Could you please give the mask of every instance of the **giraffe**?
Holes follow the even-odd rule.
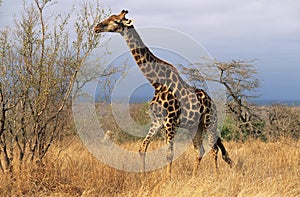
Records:
[[[133,25],[133,21],[126,18],[127,10],[122,10],[120,14],[111,16],[98,24],[94,28],[95,33],[108,32],[113,32],[120,33],[125,40],[136,62],[144,76],[154,88],[155,91],[154,96],[150,103],[150,111],[151,123],[150,128],[140,147],[139,151],[142,161],[141,171],[145,173],[145,157],[148,146],[157,132],[163,128],[165,132],[166,141],[168,148],[166,158],[168,163],[167,172],[171,178],[171,171],[174,154],[174,139],[176,132],[179,127],[184,128],[189,130],[191,135],[195,154],[195,159],[193,175],[196,175],[200,162],[204,154],[203,141],[202,137],[204,132],[208,135],[208,141],[215,159],[215,168],[218,169],[217,160],[217,154],[220,147],[223,160],[232,167],[233,163],[220,138],[217,133],[217,118],[216,107],[214,103],[207,93],[203,90],[192,87],[185,82],[181,77],[177,69],[171,64],[155,56],[143,42]]]

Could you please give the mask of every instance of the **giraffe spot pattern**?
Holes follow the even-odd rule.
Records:
[[[145,155],[147,147],[152,138],[151,135],[155,133],[155,129],[159,128],[160,122],[155,122],[158,118],[165,127],[166,138],[169,144],[169,148],[167,152],[167,158],[171,164],[173,157],[173,141],[176,131],[175,127],[189,124],[193,125],[199,121],[198,129],[208,128],[210,126],[216,124],[217,119],[216,114],[216,108],[209,96],[201,89],[194,88],[194,92],[191,87],[184,87],[184,82],[180,84],[181,79],[175,67],[172,65],[154,56],[145,45],[132,25],[127,27],[128,21],[124,16],[129,12],[123,9],[119,15],[113,15],[96,26],[94,29],[98,34],[100,27],[106,26],[106,31],[111,32],[116,32],[121,33],[130,48],[135,60],[146,77],[153,85],[155,89],[155,94],[150,104],[151,116],[154,121],[154,127],[150,128],[149,132],[142,145],[139,152]],[[220,146],[221,141],[217,141],[219,147],[222,151],[222,156],[224,156],[227,161],[230,165],[231,161],[227,154],[225,149]],[[197,156],[197,164],[199,164],[201,157]],[[200,142],[201,138],[192,141]],[[213,146],[218,150],[217,144]],[[194,147],[198,147],[197,146],[194,142]],[[199,148],[196,152],[200,153]],[[153,84],[155,82],[159,82],[161,83]],[[166,86],[160,84],[168,84]]]

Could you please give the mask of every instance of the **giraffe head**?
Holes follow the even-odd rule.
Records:
[[[119,33],[123,32],[125,28],[128,28],[133,27],[133,21],[125,18],[125,15],[129,12],[126,10],[122,10],[120,14],[111,16],[105,20],[101,22],[94,27],[94,31],[97,33],[104,32],[115,32]]]

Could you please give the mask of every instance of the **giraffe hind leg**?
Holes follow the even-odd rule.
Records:
[[[195,161],[193,171],[193,176],[195,177],[197,174],[200,163],[205,152],[202,142],[202,131],[200,126],[197,131],[197,132],[193,138],[193,143],[195,155]]]
[[[220,148],[222,153],[222,157],[225,162],[231,167],[233,166],[233,163],[229,156],[229,155],[221,141],[220,137],[218,137],[216,144],[217,148]]]
[[[216,143],[212,148],[211,152],[212,152],[214,158],[215,166],[215,172],[217,175],[218,171],[218,163],[217,159],[218,155],[218,148]]]

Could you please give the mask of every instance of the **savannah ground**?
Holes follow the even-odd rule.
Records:
[[[43,166],[35,167],[25,164],[22,170],[15,170],[15,176],[0,174],[0,195],[3,196],[300,196],[300,140],[296,141],[291,139],[282,139],[276,142],[263,142],[259,140],[248,140],[244,143],[240,142],[224,142],[235,164],[232,169],[221,159],[221,155],[219,152],[219,170],[218,175],[214,175],[214,163],[211,155],[205,156],[201,162],[198,176],[192,179],[192,172],[194,159],[192,146],[180,157],[173,163],[173,174],[171,182],[166,177],[166,170],[165,168],[146,173],[144,177],[139,173],[135,173],[120,171],[108,166],[95,158],[92,154],[89,153],[78,137],[74,137],[69,145],[63,149],[57,145],[53,145],[46,158]],[[138,149],[139,143],[134,142],[123,145],[130,149]],[[155,141],[149,146],[153,148],[163,142]]]

